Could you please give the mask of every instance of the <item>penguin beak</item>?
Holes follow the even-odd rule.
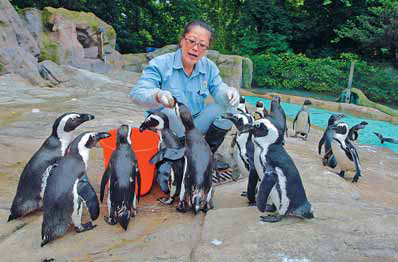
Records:
[[[80,114],[80,118],[82,123],[87,121],[95,119],[95,116],[91,114]]]
[[[101,141],[99,140],[105,139],[111,136],[111,134],[107,132],[98,132],[95,136],[95,138],[96,142]]]
[[[147,129],[147,127],[146,122],[144,122],[140,125],[139,130],[141,132],[142,132]]]
[[[337,130],[337,124],[336,126],[335,124],[330,127],[332,130]]]

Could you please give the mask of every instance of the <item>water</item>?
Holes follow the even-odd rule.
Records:
[[[362,121],[368,122],[368,124],[364,129],[360,130],[360,134],[359,136],[358,143],[364,145],[371,145],[389,148],[390,149],[395,152],[398,152],[398,144],[394,144],[388,143],[381,144],[379,139],[372,133],[375,132],[381,133],[385,137],[398,138],[398,126],[388,122],[357,117],[345,113],[345,117],[339,121],[345,122],[351,127],[356,124],[358,124]],[[309,111],[311,119],[311,125],[317,126],[323,128],[327,128],[327,122],[329,118],[334,112],[328,111],[321,109],[310,107]],[[298,105],[289,103],[281,102],[281,104],[288,118],[294,119],[297,113],[300,109],[302,105]],[[266,108],[270,108],[270,100],[253,96],[245,96],[247,102],[255,106],[256,101],[261,100],[263,101]]]

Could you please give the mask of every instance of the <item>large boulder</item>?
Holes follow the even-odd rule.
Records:
[[[146,53],[136,53],[134,54],[127,54],[123,55],[124,62],[124,66],[123,69],[129,71],[140,73],[141,73],[144,68],[147,64],[148,62]]]
[[[43,79],[39,76],[37,57],[40,52],[40,50],[36,41],[26,28],[24,23],[11,5],[8,0],[0,0],[0,74],[11,73],[17,73],[36,85],[43,85]]]

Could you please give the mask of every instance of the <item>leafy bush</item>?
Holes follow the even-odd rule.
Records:
[[[296,89],[300,89],[309,91],[326,93],[338,96],[347,85],[351,61],[359,58],[352,54],[342,54],[339,59],[325,58],[313,59],[301,54],[286,53],[280,54],[274,54],[268,53],[251,57],[254,65],[253,83],[255,87]],[[356,61],[355,66],[353,82],[353,86],[362,90],[371,101],[390,104],[398,104],[398,71],[391,67],[374,66],[362,61]]]

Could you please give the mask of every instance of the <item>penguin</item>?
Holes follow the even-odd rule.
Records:
[[[307,106],[312,104],[311,101],[306,99],[304,102],[302,107],[298,113],[297,113],[293,122],[293,129],[295,134],[294,137],[297,137],[297,133],[303,136],[304,140],[307,140],[310,130],[311,127],[310,116],[309,112],[307,110]]]
[[[398,144],[398,139],[391,138],[387,137],[385,137],[381,134],[376,132],[372,132],[381,140],[379,141],[383,144],[384,142],[395,143],[393,144]]]
[[[358,139],[359,135],[359,130],[365,128],[365,127],[368,123],[365,121],[363,121],[359,124],[355,125],[349,129],[348,137],[350,140],[351,141],[356,141]]]
[[[234,159],[237,164],[241,174],[248,176],[248,180],[247,191],[240,194],[247,197],[249,202],[249,206],[255,205],[255,197],[257,185],[259,178],[255,168],[253,159],[254,155],[254,145],[252,141],[250,129],[251,129],[254,122],[254,118],[251,114],[241,113],[234,114],[230,113],[226,113],[222,115],[222,118],[230,120],[234,124],[238,131],[236,138],[236,142],[233,147],[233,155]]]
[[[20,177],[16,194],[13,200],[8,221],[24,216],[42,207],[43,194],[45,189],[48,175],[48,167],[54,164],[60,157],[64,155],[66,149],[72,139],[72,131],[84,122],[94,119],[94,115],[69,112],[71,113],[65,113],[58,117],[53,124],[52,128],[52,132],[37,151],[33,155],[24,168]]]
[[[314,217],[311,205],[306,196],[299,172],[294,163],[282,144],[283,139],[283,135],[278,128],[278,124],[273,118],[266,118],[256,120],[252,129],[253,135],[253,142],[255,145],[254,164],[261,181],[256,200],[257,209],[261,212],[266,211],[268,197],[270,196],[271,200],[276,207],[276,215],[260,216],[262,222],[277,222],[281,220],[283,216],[295,216],[310,219]]]
[[[256,103],[256,110],[257,111],[253,112],[254,121],[255,120],[262,118],[267,115],[268,115],[268,111],[265,109],[263,101],[259,100]]]
[[[286,121],[286,115],[280,103],[280,97],[278,96],[273,96],[271,103],[270,110],[270,115],[278,129],[279,130],[288,137],[288,129]],[[285,142],[283,138],[283,140],[283,145]]]
[[[194,213],[196,214],[201,210],[205,212],[214,207],[213,202],[213,195],[212,178],[214,170],[214,161],[213,154],[209,146],[201,132],[195,127],[191,113],[188,107],[182,103],[176,101],[175,106],[175,111],[185,128],[185,163],[177,211],[182,212],[186,212],[187,208],[187,204],[192,208]]]
[[[326,153],[325,157],[330,157],[327,155],[332,154],[336,157],[337,165],[340,169],[339,177],[344,177],[346,171],[351,171],[356,172],[352,180],[353,183],[356,183],[361,175],[361,167],[360,163],[359,156],[356,149],[350,140],[348,136],[349,132],[349,129],[347,124],[343,122],[336,124],[331,127],[335,131],[331,150],[327,153]]]
[[[357,140],[359,136],[359,130],[365,128],[368,123],[366,121],[362,121],[362,122],[350,128],[347,137],[348,139],[353,142]],[[322,161],[324,166],[328,166],[332,168],[335,168],[337,164],[336,159],[332,152],[331,148],[330,146],[329,151],[326,152],[325,150],[325,155],[323,157]],[[325,145],[325,149],[326,149],[326,143]],[[334,132],[333,135],[334,137]]]
[[[245,98],[244,96],[240,96],[240,100],[238,105],[237,110],[243,113],[249,113],[249,112],[245,103]]]
[[[150,114],[149,114],[139,128],[141,132],[147,129],[158,132],[160,139],[160,150],[151,158],[150,162],[156,165],[157,169],[157,181],[161,190],[165,193],[170,195],[166,198],[163,197],[158,199],[162,204],[171,205],[180,192],[185,162],[184,156],[185,152],[185,149],[177,136],[169,127],[169,120],[166,114],[159,112],[155,112]]]
[[[43,203],[43,214],[42,229],[41,233],[42,237],[41,247],[57,238],[64,235],[72,222],[75,227],[75,231],[79,233],[95,228],[91,221],[85,224],[81,224],[81,220],[83,204],[87,207],[92,221],[96,220],[99,215],[99,203],[96,193],[87,178],[87,172],[90,149],[96,145],[99,140],[110,137],[110,134],[106,132],[84,132],[75,138],[68,147],[65,154],[56,164],[51,167],[44,194]]]
[[[327,128],[325,130],[318,144],[318,154],[321,154],[323,145],[324,145],[324,153],[329,152],[331,149],[331,144],[334,136],[334,132],[335,132],[331,127],[346,115],[339,113],[336,114],[333,114],[329,117],[328,122]],[[335,157],[330,157],[332,158],[326,159],[323,155],[323,159],[322,161],[324,166],[328,166],[332,168],[335,168],[337,164],[336,161]]]
[[[131,217],[136,217],[137,203],[137,198],[139,202],[141,190],[141,179],[136,156],[132,148],[131,134],[132,130],[130,126],[126,125],[121,125],[117,131],[117,137],[116,148],[112,153],[109,163],[102,177],[100,191],[100,201],[103,202],[106,186],[109,180],[108,195],[107,203],[108,207],[108,216],[104,217],[105,222],[111,225],[120,224],[124,230],[127,230],[129,223]],[[136,193],[136,182],[138,185],[138,193]]]

